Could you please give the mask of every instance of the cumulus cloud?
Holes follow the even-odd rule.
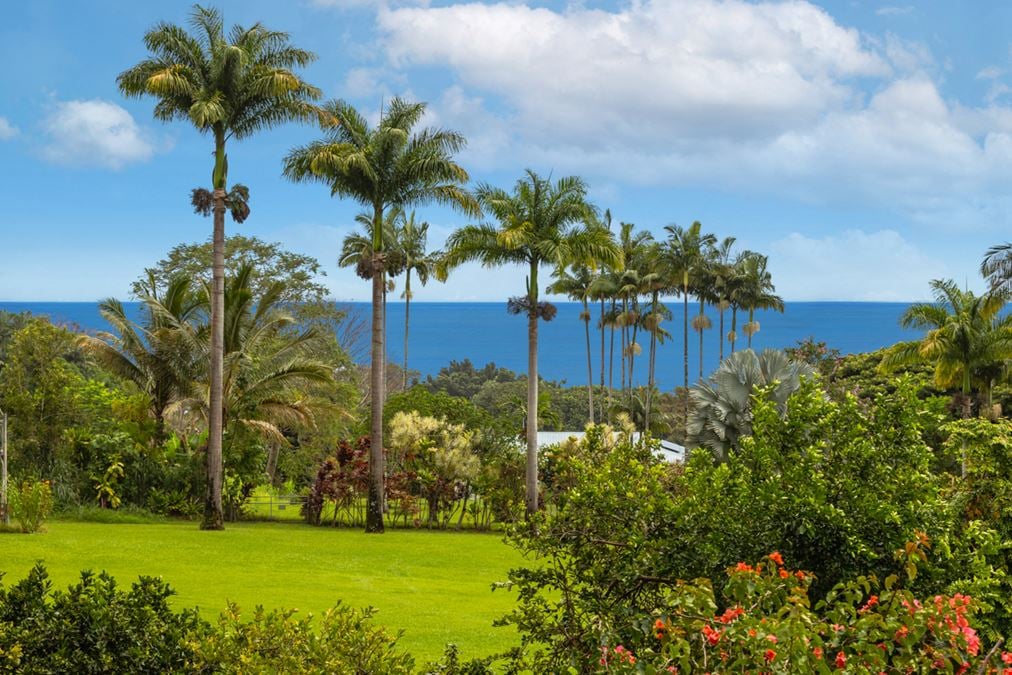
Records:
[[[893,230],[870,232],[855,229],[816,239],[796,232],[773,243],[770,248],[770,268],[774,273],[779,294],[792,300],[908,301],[925,299],[928,279],[949,277],[946,264],[926,254]]]
[[[995,90],[984,108],[972,108],[944,98],[931,74],[936,62],[925,45],[892,35],[869,36],[844,26],[814,4],[701,0],[640,0],[613,12],[574,5],[560,12],[519,3],[467,3],[443,7],[384,9],[376,14],[391,68],[399,72],[414,67],[445,66],[456,80],[432,105],[433,116],[469,137],[469,161],[482,168],[511,168],[519,155],[526,163],[608,180],[655,185],[706,184],[782,194],[812,202],[863,200],[901,210],[917,220],[942,222],[957,213],[977,222],[984,212],[1007,223],[1004,183],[1012,164],[1012,109],[997,104],[1004,91]]]
[[[43,157],[55,163],[73,165],[96,165],[114,169],[118,169],[130,163],[149,159],[154,152],[154,147],[128,111],[113,103],[98,99],[59,102],[42,123],[47,140],[43,148]]]
[[[18,128],[11,123],[5,117],[0,117],[0,140],[8,140],[20,134]]]

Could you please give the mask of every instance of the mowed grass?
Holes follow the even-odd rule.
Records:
[[[504,590],[491,591],[491,583],[505,580],[507,570],[523,561],[498,535],[396,529],[381,535],[366,535],[360,531],[281,523],[230,523],[224,532],[200,532],[194,522],[169,522],[162,524],[107,524],[56,520],[49,523],[47,533],[34,535],[0,534],[0,571],[5,573],[5,586],[21,578],[38,559],[45,563],[58,589],[76,580],[81,569],[106,570],[126,587],[140,575],[161,576],[178,592],[172,601],[175,608],[198,606],[203,617],[213,622],[229,601],[237,602],[249,617],[255,606],[297,608],[301,617],[310,612],[316,615],[339,600],[356,607],[372,606],[378,610],[374,622],[405,633],[399,644],[413,653],[419,663],[439,657],[446,643],[456,643],[465,657],[482,656],[509,648],[516,640],[511,628],[492,628],[493,620],[510,610],[515,596]]]

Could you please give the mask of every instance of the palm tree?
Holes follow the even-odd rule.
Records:
[[[396,246],[401,255],[405,279],[405,288],[402,295],[405,301],[405,320],[403,366],[403,388],[407,390],[408,367],[410,303],[412,298],[411,281],[413,272],[417,277],[420,284],[425,286],[430,276],[435,272],[440,253],[427,251],[427,235],[429,226],[427,222],[417,223],[414,210],[407,216],[403,210],[397,215],[395,234]]]
[[[688,302],[691,287],[701,276],[705,268],[707,248],[716,244],[716,237],[711,234],[704,234],[701,229],[701,224],[697,221],[687,228],[683,228],[677,225],[671,225],[664,227],[668,234],[668,238],[664,253],[671,275],[676,281],[679,291],[683,297],[683,364],[684,386],[688,390],[689,382],[688,334],[689,327]],[[689,400],[686,399],[686,412]]]
[[[224,529],[221,492],[223,475],[222,452],[223,410],[224,216],[226,208],[228,168],[226,144],[229,139],[242,140],[285,121],[310,119],[318,110],[311,102],[319,98],[321,92],[301,79],[292,69],[306,66],[315,59],[315,54],[290,45],[288,34],[269,30],[258,23],[250,27],[234,26],[226,36],[223,18],[219,11],[194,5],[190,19],[193,35],[178,25],[162,22],[146,33],[143,41],[151,56],[117,76],[120,91],[131,98],[150,94],[158,99],[153,115],[162,121],[187,120],[202,133],[213,135],[215,154],[211,185],[213,201],[213,246],[210,367],[210,412],[207,457],[207,492],[201,529]]]
[[[622,269],[617,271],[617,293],[622,302],[622,309],[619,324],[622,329],[622,341],[623,391],[627,393],[633,387],[635,356],[642,351],[636,341],[638,329],[641,324],[641,314],[639,306],[639,296],[646,292],[647,285],[653,278],[646,278],[648,260],[653,240],[652,234],[645,231],[635,231],[633,224],[623,222],[620,226],[618,241],[622,254]],[[625,369],[626,357],[629,361],[627,379]],[[625,385],[627,381],[629,390]]]
[[[716,294],[716,303],[719,314],[719,361],[724,361],[724,312],[730,306],[729,295],[734,269],[734,265],[732,261],[732,250],[737,238],[729,235],[713,248],[713,256],[710,262],[710,269]]]
[[[991,290],[1004,293],[1012,293],[1012,241],[989,247],[986,253],[980,268],[981,273],[989,283]]]
[[[781,414],[785,413],[790,396],[800,388],[801,378],[809,376],[815,371],[807,364],[792,360],[783,351],[767,349],[758,354],[749,349],[728,356],[706,381],[701,381],[690,389],[689,398],[692,404],[686,420],[686,447],[690,449],[704,447],[711,451],[718,462],[726,460],[730,452],[738,450],[740,438],[751,434],[753,396],[757,389],[764,389],[766,398],[775,403]]]
[[[554,307],[539,300],[539,270],[544,265],[551,265],[558,269],[574,264],[619,264],[622,255],[606,229],[584,225],[594,212],[586,199],[587,187],[581,179],[574,177],[561,178],[554,183],[528,169],[524,176],[516,182],[512,193],[484,184],[478,187],[476,196],[486,214],[498,222],[466,226],[453,233],[448,240],[443,265],[447,270],[469,261],[478,261],[488,268],[512,264],[525,266],[528,270],[525,296],[511,299],[509,306],[512,313],[526,313],[528,318],[528,361],[526,501],[528,514],[538,509],[537,424],[538,381],[537,338],[539,317],[549,321],[554,315]]]
[[[199,322],[202,309],[200,298],[190,290],[191,280],[183,275],[171,279],[163,293],[158,288],[152,271],[142,286],[140,323],[129,319],[122,303],[110,297],[99,305],[100,315],[113,327],[113,332],[103,332],[95,336],[82,335],[78,341],[98,362],[124,379],[132,382],[148,396],[155,427],[154,443],[159,444],[166,438],[166,412],[173,403],[183,397],[190,395],[196,373],[194,325]]]
[[[960,388],[963,418],[969,418],[971,411],[971,393],[974,387],[984,391],[989,406],[995,374],[1005,370],[1012,355],[1012,316],[1001,316],[1009,296],[1001,289],[979,296],[968,290],[962,291],[953,280],[932,280],[931,285],[935,303],[915,303],[901,316],[901,326],[928,330],[921,340],[899,343],[888,350],[880,365],[883,370],[891,370],[908,364],[927,363],[934,365],[936,385],[945,388]],[[962,476],[966,474],[967,462],[966,447],[964,442],[962,464]]]
[[[581,264],[571,266],[571,272],[564,269],[556,270],[555,275],[558,279],[547,287],[549,293],[564,295],[583,304],[579,319],[584,322],[585,328],[587,359],[588,383],[588,423],[594,423],[593,374],[591,352],[590,329],[591,313],[589,307],[589,301],[594,290],[595,277],[589,265]]]
[[[989,404],[994,375],[1012,358],[1012,315],[1001,316],[1009,296],[999,290],[976,296],[972,291],[962,290],[951,280],[932,280],[931,285],[934,303],[915,303],[901,316],[901,324],[906,328],[919,328],[928,330],[922,339],[897,344],[890,348],[882,362],[882,367],[887,370],[916,363],[929,363],[935,367],[935,383],[944,389],[958,388],[963,395],[964,417],[969,416],[969,397],[974,389],[984,394]]]
[[[752,336],[760,330],[759,322],[755,320],[754,313],[756,309],[784,311],[784,305],[782,299],[774,293],[775,289],[771,275],[767,268],[768,257],[751,251],[743,257],[741,284],[738,295],[743,307],[748,309],[748,322],[742,327],[748,339],[747,347],[751,349]]]
[[[467,173],[453,158],[465,146],[465,139],[456,132],[439,129],[416,129],[425,111],[425,104],[408,102],[396,97],[382,114],[378,125],[372,128],[362,115],[345,101],[333,101],[325,105],[322,123],[325,138],[292,150],[285,160],[284,174],[292,180],[322,182],[329,187],[333,196],[350,198],[373,210],[369,236],[372,242],[372,293],[370,482],[366,532],[383,532],[382,508],[384,495],[383,416],[385,361],[385,324],[384,310],[386,257],[385,214],[391,209],[435,202],[453,207],[471,215],[480,213],[477,204],[464,187],[469,179]]]

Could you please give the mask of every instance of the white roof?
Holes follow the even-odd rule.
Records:
[[[684,446],[669,441],[654,439],[656,456],[670,463],[683,461],[687,452]],[[538,431],[538,446],[561,444],[570,438],[581,440],[585,435],[585,431]],[[641,433],[636,432],[633,437],[635,441],[639,439]]]

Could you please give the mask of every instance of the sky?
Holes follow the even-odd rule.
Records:
[[[320,56],[303,74],[330,98],[346,99],[375,120],[384,100],[399,96],[428,103],[425,124],[460,130],[469,140],[459,159],[475,181],[510,187],[527,167],[545,174],[583,176],[596,206],[661,237],[665,225],[699,220],[710,233],[736,236],[740,246],[768,254],[777,291],[787,300],[911,301],[927,298],[930,278],[950,278],[979,289],[976,269],[986,248],[1009,238],[1012,167],[1012,4],[1003,0],[898,2],[868,0],[761,2],[702,0],[512,0],[501,2],[418,0],[219,0],[227,24],[262,22]],[[187,22],[188,2],[33,0],[0,4],[0,247],[0,301],[89,301],[128,294],[129,284],[177,243],[206,240],[212,224],[189,208],[189,189],[210,184],[212,141],[184,123],[164,124],[153,119],[151,98],[124,99],[116,88],[116,75],[145,57],[142,35],[158,21]],[[240,231],[319,258],[336,300],[368,300],[369,285],[336,264],[337,253],[362,206],[330,197],[323,185],[288,183],[281,174],[281,160],[290,149],[321,136],[312,126],[287,125],[229,147],[230,180],[250,186],[252,214],[240,227],[228,222],[230,232]],[[500,300],[523,291],[522,271],[461,267],[448,282],[415,290],[415,300]],[[434,249],[468,218],[440,208],[419,207]]]

